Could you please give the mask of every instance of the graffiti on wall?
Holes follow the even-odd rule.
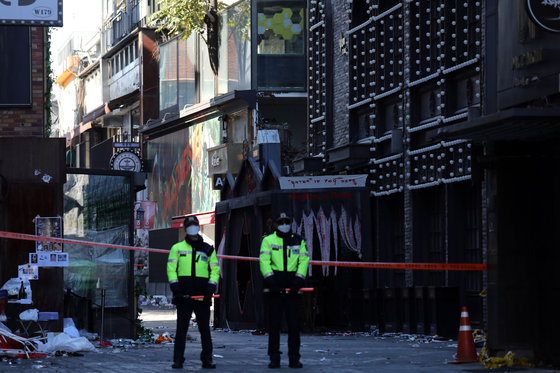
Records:
[[[154,229],[170,228],[171,224],[171,218],[175,216],[199,212],[212,211],[219,195],[217,191],[213,191],[211,181],[208,177],[208,160],[207,149],[219,144],[220,134],[220,126],[217,118],[209,120],[152,140],[148,144],[148,157],[152,162],[150,173],[148,179],[149,199],[157,202]]]

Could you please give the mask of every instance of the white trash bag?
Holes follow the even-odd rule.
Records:
[[[38,320],[38,316],[39,310],[37,309],[29,309],[20,313],[19,318],[20,320],[25,321],[36,321]]]
[[[74,338],[76,338],[80,337],[80,334],[71,318],[64,318],[63,331],[67,334]]]
[[[72,352],[85,351],[96,351],[96,347],[84,337],[73,338],[69,335],[65,333],[61,333],[56,335],[53,333],[48,333],[47,342],[45,343],[37,342],[37,351],[42,352],[50,353],[58,351]]]

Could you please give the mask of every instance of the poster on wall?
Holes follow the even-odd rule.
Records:
[[[134,211],[135,229],[153,229],[154,225],[156,206],[156,201],[136,201],[134,205]]]
[[[51,237],[58,238],[62,238],[62,217],[41,217],[37,216],[35,219],[35,234],[38,236]],[[62,252],[62,243],[36,241],[36,252]]]
[[[29,253],[29,262],[31,266],[48,267],[68,267],[68,253],[54,252],[39,252],[35,253]]]
[[[36,265],[25,264],[23,265],[19,265],[18,268],[18,277],[22,279],[26,278],[29,280],[37,280],[38,278],[38,266]]]

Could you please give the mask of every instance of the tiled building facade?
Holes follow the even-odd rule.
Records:
[[[559,34],[556,28],[540,26],[535,8],[539,6],[544,13],[556,11],[553,4],[530,1],[399,1],[356,0],[340,1],[309,0],[308,49],[308,155],[296,164],[295,171],[300,175],[347,174],[368,174],[371,192],[373,255],[379,262],[436,263],[488,263],[489,271],[447,271],[377,270],[374,275],[381,309],[370,317],[383,328],[410,331],[409,298],[418,296],[419,288],[428,288],[427,297],[437,304],[447,299],[468,307],[473,328],[488,328],[491,348],[512,347],[532,350],[537,355],[551,357],[552,335],[543,324],[551,315],[530,306],[546,303],[546,293],[557,294],[557,281],[542,274],[551,272],[551,268],[539,269],[536,263],[555,262],[555,239],[549,235],[557,221],[554,210],[543,206],[556,200],[556,193],[548,189],[556,184],[537,170],[556,168],[550,154],[558,140],[558,79],[557,56],[543,52],[557,50]],[[520,330],[513,325],[525,324]]]

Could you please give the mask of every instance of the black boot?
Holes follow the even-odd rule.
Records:
[[[301,368],[303,367],[302,363],[298,360],[290,360],[289,365],[290,368]]]
[[[185,360],[184,358],[180,358],[182,359],[178,359],[174,360],[174,362],[172,366],[173,369],[181,369],[183,368],[183,364]]]
[[[203,361],[202,364],[202,368],[207,369],[214,369],[216,368],[216,364],[215,364],[211,361]]]
[[[278,360],[271,360],[268,366],[268,368],[274,369],[279,368],[280,368],[280,361]]]

